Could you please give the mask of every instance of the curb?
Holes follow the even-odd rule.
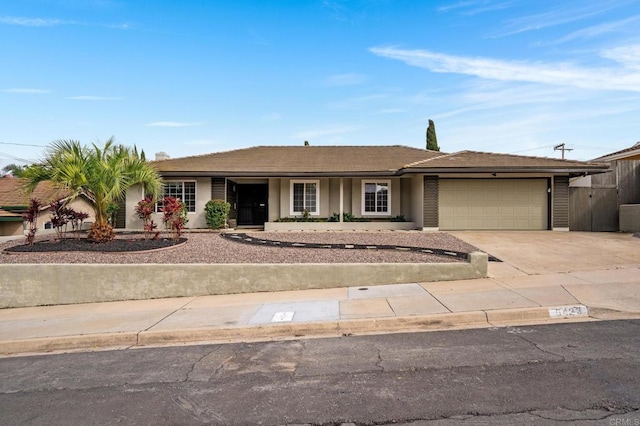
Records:
[[[500,327],[582,321],[594,321],[610,319],[640,318],[640,313],[623,312],[607,309],[596,308],[590,309],[583,305],[566,305],[568,306],[525,308],[479,311],[415,316],[350,319],[322,322],[269,324],[231,327],[220,327],[112,333],[38,338],[8,341],[0,341],[0,355],[5,356],[32,353],[42,353],[58,351],[83,350],[87,351],[120,348],[188,344],[201,344],[264,341],[379,334],[390,333],[405,333],[493,327]],[[567,315],[557,315],[558,311]]]

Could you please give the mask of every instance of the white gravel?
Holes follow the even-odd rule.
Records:
[[[89,263],[112,264],[151,263],[158,264],[187,263],[372,263],[431,263],[460,261],[456,258],[437,256],[423,253],[394,250],[386,250],[286,248],[251,245],[235,242],[221,237],[218,232],[188,232],[182,235],[188,239],[185,244],[168,249],[142,253],[122,253],[74,252],[6,254],[4,248],[25,243],[24,239],[7,242],[0,244],[0,263]],[[246,231],[255,238],[302,243],[385,245],[407,246],[429,248],[437,248],[468,253],[478,249],[449,234],[440,232],[398,231],[364,232],[272,232]]]

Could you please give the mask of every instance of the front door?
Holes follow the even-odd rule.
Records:
[[[238,214],[238,226],[263,226],[267,220],[268,208],[268,184],[237,184]]]

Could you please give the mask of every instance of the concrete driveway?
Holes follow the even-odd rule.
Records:
[[[502,265],[491,261],[489,268],[489,276],[529,275],[587,271],[597,271],[619,269],[640,269],[640,239],[625,233],[534,231],[456,231],[451,234],[502,260]]]

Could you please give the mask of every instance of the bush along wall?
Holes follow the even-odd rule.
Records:
[[[224,228],[226,224],[231,205],[227,202],[223,200],[215,199],[207,202],[205,206],[205,215],[207,226],[211,229],[217,229]]]

